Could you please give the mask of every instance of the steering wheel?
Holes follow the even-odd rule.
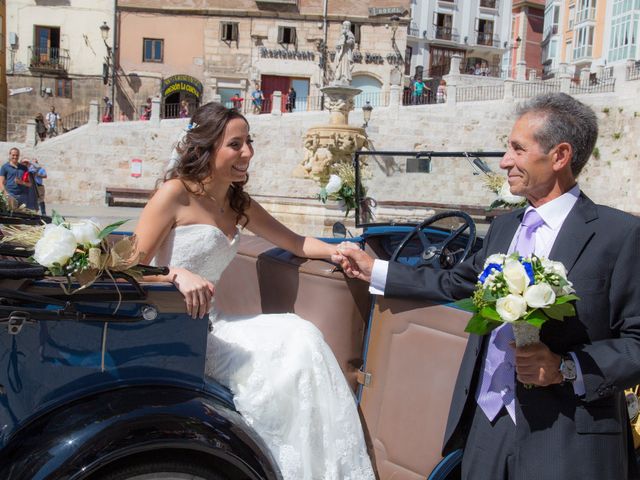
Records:
[[[392,255],[390,261],[396,261],[400,254],[410,243],[416,235],[419,239],[423,249],[418,264],[420,266],[427,265],[437,269],[442,268],[448,269],[465,260],[469,254],[476,239],[476,227],[474,222],[470,216],[466,213],[461,211],[447,211],[432,216],[426,219],[407,234],[398,246]],[[432,243],[427,237],[424,231],[425,228],[444,218],[458,218],[462,219],[464,223],[440,242],[436,243]],[[451,243],[463,233],[469,228],[468,238],[462,253],[456,262],[454,254],[448,247]]]

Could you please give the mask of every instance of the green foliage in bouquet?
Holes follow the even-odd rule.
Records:
[[[479,276],[476,288],[472,296],[454,303],[460,308],[472,312],[473,316],[469,321],[465,330],[470,333],[481,335],[487,334],[502,323],[525,322],[539,329],[549,319],[560,320],[575,315],[575,307],[571,302],[578,300],[571,283],[567,278],[565,269],[562,263],[535,256],[524,258],[515,253],[510,255],[499,254],[491,255],[485,263],[485,267]]]

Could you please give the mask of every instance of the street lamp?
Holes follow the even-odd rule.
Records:
[[[369,120],[370,120],[373,108],[369,101],[366,101],[365,105],[362,107],[364,123],[362,128],[367,128]]]
[[[399,16],[395,15],[393,15],[390,20],[391,21],[392,37],[392,43],[395,49],[397,50],[397,46],[395,38],[397,29],[398,29],[400,20]]]
[[[391,83],[398,86],[401,82],[402,77],[401,70],[399,66],[404,63],[403,57],[397,45],[396,38],[396,33],[400,23],[400,19],[398,15],[393,15],[390,20],[391,24],[392,36],[391,41],[393,50],[396,57],[394,63],[394,67],[391,73]]]
[[[111,116],[114,117],[113,105],[115,104],[115,82],[116,78],[115,71],[115,60],[113,54],[113,47],[108,45],[107,41],[109,37],[110,28],[104,20],[103,24],[99,27],[103,41],[107,50],[107,55],[103,64],[103,83],[107,86],[110,76],[111,84],[111,101],[112,107]],[[114,46],[115,44],[115,38],[114,40]]]

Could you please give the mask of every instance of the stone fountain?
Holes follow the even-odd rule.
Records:
[[[329,124],[312,127],[307,132],[304,138],[304,157],[302,163],[295,168],[294,175],[313,179],[324,185],[335,166],[342,163],[350,164],[354,153],[367,145],[367,135],[363,128],[348,125],[349,114],[354,108],[354,97],[359,94],[362,90],[351,86],[353,63],[352,51],[355,44],[355,39],[350,29],[350,21],[343,22],[340,40],[336,47],[336,56],[334,62],[334,78],[327,87],[321,89],[325,97],[325,108],[330,112]]]

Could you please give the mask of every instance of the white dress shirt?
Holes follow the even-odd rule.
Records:
[[[540,217],[544,220],[544,224],[537,229],[534,234],[535,241],[534,252],[537,257],[548,257],[559,232],[570,211],[577,201],[580,194],[579,186],[575,185],[574,187],[562,195],[544,204],[536,209]],[[384,295],[388,270],[388,261],[375,259],[372,271],[369,292],[375,295]],[[586,391],[580,366],[574,353],[570,353],[576,365],[577,377],[573,383],[575,394],[584,395]],[[519,226],[510,244],[509,252],[513,251],[517,241],[521,226]],[[526,210],[533,209],[530,205]]]

